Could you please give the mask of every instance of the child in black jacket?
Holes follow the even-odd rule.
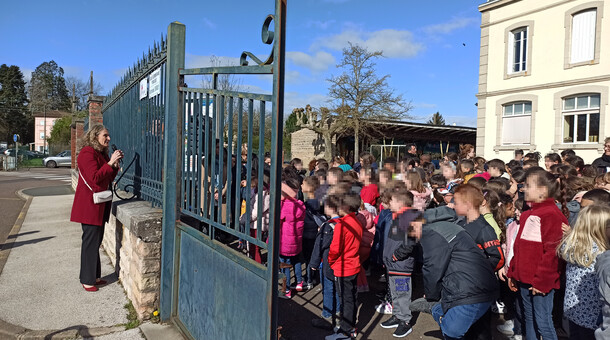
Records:
[[[339,220],[338,210],[341,203],[339,197],[331,194],[325,201],[324,210],[329,219],[323,223],[316,237],[308,268],[314,273],[316,270],[321,269],[320,276],[323,292],[323,302],[322,319],[316,319],[312,320],[312,325],[316,327],[325,328],[330,327],[329,323],[334,324],[333,318],[340,309],[340,305],[338,293],[334,285],[334,274],[328,262],[328,255],[334,232],[334,226]]]

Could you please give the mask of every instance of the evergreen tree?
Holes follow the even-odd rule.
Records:
[[[56,110],[71,111],[71,105],[70,98],[64,77],[64,70],[52,60],[48,62],[44,62],[38,66],[32,74],[30,83],[31,87],[30,96],[30,101],[34,111],[43,111],[44,107],[48,110]]]
[[[442,115],[438,112],[435,112],[430,119],[427,123],[427,124],[436,125],[446,125],[445,121]]]
[[[27,109],[28,102],[23,75],[18,66],[2,64],[0,67],[0,140],[8,142],[12,141],[12,135],[16,133],[20,135],[22,143],[27,143],[33,141],[33,120]]]

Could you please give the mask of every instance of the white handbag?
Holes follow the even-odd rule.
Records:
[[[93,193],[93,200],[94,204],[98,204],[110,201],[112,201],[113,197],[113,194],[111,190],[106,190],[99,192],[94,192],[90,186],[88,184],[82,175],[79,170],[79,174],[83,181],[86,185]]]

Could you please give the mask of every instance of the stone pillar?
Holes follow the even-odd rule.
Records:
[[[89,121],[89,127],[98,124],[103,124],[102,107],[103,101],[105,97],[101,96],[89,95],[88,99]]]
[[[84,134],[84,120],[81,118],[73,118],[71,126],[71,153],[72,157],[71,162],[71,168],[76,170],[76,157],[79,151],[78,148],[78,141]]]

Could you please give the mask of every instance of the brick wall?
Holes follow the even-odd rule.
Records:
[[[92,126],[96,124],[103,124],[102,106],[104,98],[103,96],[96,96],[90,95],[88,99],[89,121],[89,126]]]
[[[84,134],[84,120],[73,120],[73,124],[71,126],[71,156],[72,154],[71,163],[71,168],[76,170],[77,166],[76,162],[78,151],[78,141]]]

